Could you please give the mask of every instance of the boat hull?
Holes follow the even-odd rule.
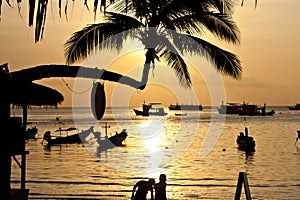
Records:
[[[275,114],[275,111],[273,110],[267,112],[266,109],[266,105],[262,106],[264,107],[258,107],[257,105],[242,103],[244,104],[235,104],[231,103],[233,104],[223,104],[219,107],[217,109],[220,115],[221,114],[234,114],[252,116],[270,116]]]
[[[254,137],[252,137],[241,135],[240,134],[237,138],[236,143],[237,141],[238,148],[239,150],[249,152],[255,152],[255,148],[256,144],[253,138]]]
[[[50,145],[71,144],[82,144],[86,137],[91,133],[96,133],[93,131],[93,127],[90,128],[90,129],[83,131],[79,133],[68,136],[62,137],[52,138],[51,135],[50,131],[47,131],[44,135],[44,140],[46,140],[49,146]],[[127,132],[123,130],[123,131],[112,136],[108,138],[110,142],[117,146],[121,146],[123,145],[123,141],[127,138]]]
[[[300,110],[300,104],[296,104],[295,106],[288,106],[288,109],[291,110]]]
[[[136,115],[139,116],[164,116],[168,114],[164,111],[164,109],[160,103],[153,103],[145,104],[145,102],[142,106],[142,110],[134,109],[133,109]]]
[[[171,105],[167,108],[169,108],[169,110],[203,110],[203,109],[202,105]]]
[[[128,136],[127,132],[123,131],[121,133],[117,133],[113,136],[109,137],[110,143],[111,141],[114,145],[118,146],[122,146],[124,145],[123,142],[127,137]]]

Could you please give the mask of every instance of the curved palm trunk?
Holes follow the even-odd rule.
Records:
[[[80,66],[56,65],[42,65],[13,72],[10,73],[12,79],[16,80],[27,81],[31,81],[40,80],[44,78],[59,77],[68,77],[75,78],[77,77],[82,78],[99,79],[106,80],[123,84],[130,86],[137,89],[144,89],[148,79],[146,75],[148,75],[147,70],[149,73],[150,63],[149,67],[145,67],[146,69],[142,78],[141,82],[126,76],[113,72],[105,70],[106,69],[91,68]]]
[[[146,58],[143,71],[141,83],[142,85],[138,88],[142,90],[145,88],[148,81],[148,77],[150,68],[151,66],[151,61],[154,65],[155,51],[155,49],[153,48],[149,48],[146,53]]]

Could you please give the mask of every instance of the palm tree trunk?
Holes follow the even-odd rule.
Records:
[[[40,80],[44,78],[59,77],[68,77],[75,78],[77,77],[81,78],[98,79],[106,80],[123,84],[133,87],[137,89],[145,89],[142,86],[146,85],[148,79],[147,76],[149,71],[150,63],[148,67],[145,67],[145,71],[141,82],[131,78],[114,72],[108,71],[104,69],[93,68],[89,68],[81,66],[56,65],[55,65],[42,65],[13,72],[10,73],[11,77],[15,80],[27,81],[31,81]]]
[[[146,53],[146,58],[143,71],[142,77],[141,84],[139,88],[139,89],[143,90],[145,88],[148,81],[148,77],[150,68],[151,66],[151,64],[152,62],[154,66],[154,60],[156,55],[155,54],[155,49],[153,48],[148,48],[147,52]]]

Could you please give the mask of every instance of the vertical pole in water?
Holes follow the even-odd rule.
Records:
[[[251,200],[251,197],[250,190],[248,182],[246,173],[242,172],[239,172],[238,182],[237,184],[235,196],[235,200],[239,200],[241,195],[242,188],[242,184],[244,183],[244,187],[246,198],[247,200]]]
[[[104,125],[105,131],[105,135],[107,138],[107,128],[109,128],[111,127],[107,125],[107,122],[105,122],[105,127]]]
[[[107,130],[108,126],[107,128],[107,122],[105,122],[105,135],[107,138]]]
[[[248,129],[249,128],[245,127],[245,136],[248,137]]]

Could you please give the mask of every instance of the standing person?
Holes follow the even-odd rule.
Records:
[[[131,199],[134,200],[146,200],[147,198],[147,194],[149,190],[151,193],[151,200],[153,200],[153,185],[155,184],[155,180],[152,178],[151,178],[147,181],[143,180],[139,181],[135,184],[133,188],[132,193]],[[136,187],[137,188],[138,188],[136,192],[135,194]]]
[[[158,183],[154,184],[155,194],[155,200],[165,200],[167,199],[166,194],[166,185],[167,187],[166,179],[166,175],[164,174],[160,174],[159,181]]]
[[[297,143],[298,139],[300,139],[300,130],[297,130],[298,135],[297,136],[296,141],[294,145]]]

